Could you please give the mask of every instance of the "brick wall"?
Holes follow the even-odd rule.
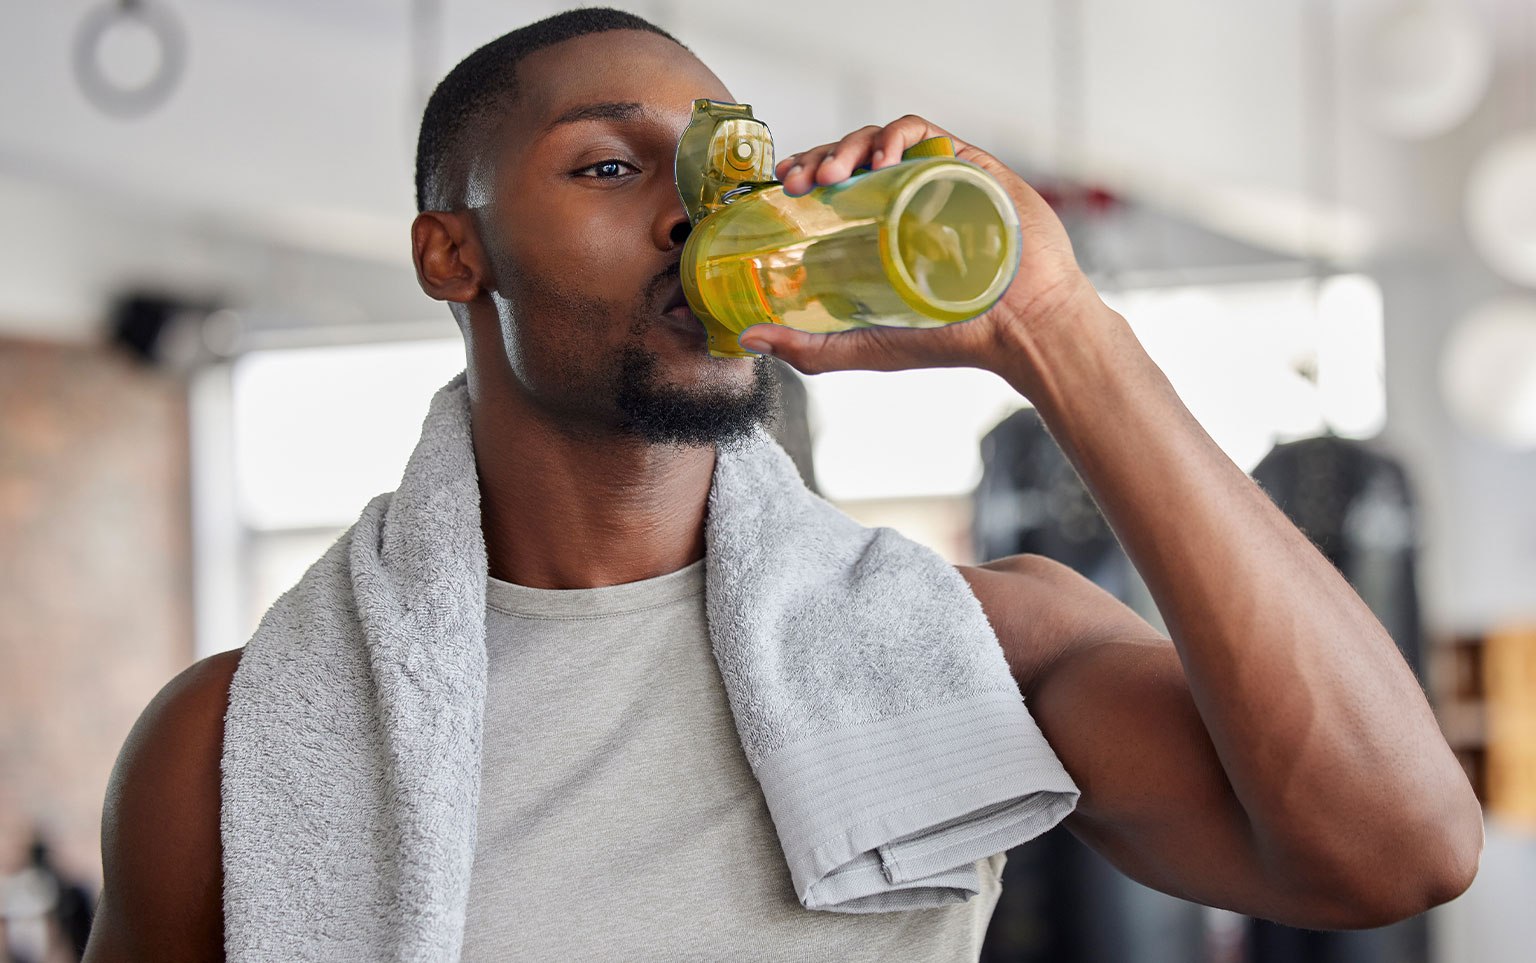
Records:
[[[60,867],[99,886],[99,819],[105,785],[118,748],[141,709],[167,680],[192,660],[192,626],[186,398],[181,383],[102,348],[65,346],[0,339],[0,874],[18,867],[34,825],[49,834]]]

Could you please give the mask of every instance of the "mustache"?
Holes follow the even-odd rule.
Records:
[[[644,303],[655,312],[659,312],[664,305],[667,289],[680,281],[680,261],[669,265],[649,281],[645,287],[643,297]]]
[[[657,318],[668,299],[671,286],[680,282],[680,261],[669,265],[654,276],[643,286],[639,300],[640,309],[632,314],[628,333],[628,337],[637,341],[644,338],[645,334],[659,319]]]

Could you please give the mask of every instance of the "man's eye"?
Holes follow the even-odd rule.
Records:
[[[622,161],[609,159],[592,165],[575,172],[580,175],[593,177],[599,179],[610,179],[622,176],[625,171],[635,171],[634,167]]]

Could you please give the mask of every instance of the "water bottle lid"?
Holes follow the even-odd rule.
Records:
[[[726,103],[697,98],[689,123],[680,136],[674,159],[674,175],[680,197],[693,225],[711,213],[752,190],[774,184],[773,144],[768,125],[753,117],[750,105]]]

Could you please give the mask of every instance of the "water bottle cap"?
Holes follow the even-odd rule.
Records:
[[[675,157],[675,178],[680,197],[692,224],[753,189],[777,183],[773,178],[773,147],[771,134],[767,125],[753,117],[750,106],[699,99],[694,101],[692,117],[679,139]]]

